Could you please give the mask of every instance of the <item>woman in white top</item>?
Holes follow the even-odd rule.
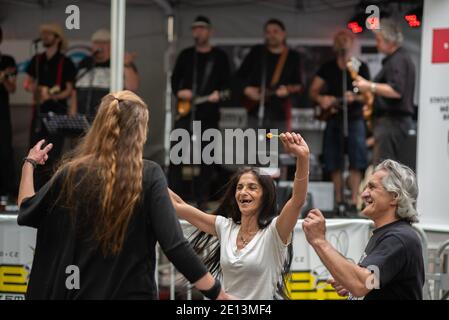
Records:
[[[230,181],[220,204],[214,214],[208,214],[186,203],[178,196],[170,190],[170,195],[178,216],[200,229],[192,241],[195,250],[206,253],[205,262],[212,274],[221,275],[224,288],[227,293],[241,299],[273,299],[277,296],[286,297],[285,282],[284,275],[288,274],[290,268],[292,253],[291,236],[305,200],[307,191],[309,166],[309,149],[305,141],[298,133],[283,133],[279,137],[283,144],[286,151],[292,153],[297,159],[296,170],[292,195],[280,212],[277,210],[276,191],[273,179],[269,176],[260,174],[256,168],[246,168],[236,173]]]

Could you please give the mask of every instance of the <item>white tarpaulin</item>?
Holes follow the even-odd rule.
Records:
[[[302,228],[302,220],[298,220],[294,233],[293,244],[293,258],[291,268],[292,277],[287,282],[287,286],[292,299],[305,300],[340,299],[346,299],[338,296],[334,289],[325,282],[330,277],[328,272],[311,246],[307,243]],[[326,236],[327,240],[344,256],[348,259],[356,263],[359,261],[369,240],[372,221],[368,220],[350,219],[330,219],[326,220],[327,231]],[[193,229],[191,225],[184,221],[182,221],[185,236],[189,237]]]
[[[418,210],[422,216],[421,222],[432,229],[442,229],[449,230],[449,199],[448,195],[449,185],[449,88],[448,80],[449,70],[449,20],[447,16],[449,9],[449,0],[424,1],[424,7],[421,60],[420,99],[419,108],[417,170],[419,187]]]
[[[0,214],[0,300],[23,300],[25,296],[28,281],[29,273],[30,272],[34,254],[36,234],[36,230],[28,227],[19,227],[17,224],[17,215],[13,214]]]

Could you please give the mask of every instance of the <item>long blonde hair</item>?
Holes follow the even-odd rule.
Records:
[[[78,222],[83,220],[81,216],[84,213],[88,227],[93,228],[91,236],[96,242],[105,256],[110,254],[115,255],[121,251],[129,223],[142,191],[143,149],[146,139],[149,116],[148,107],[136,94],[126,90],[106,95],[102,100],[96,116],[91,128],[75,149],[62,163],[56,175],[61,174],[63,178],[62,188],[59,199],[63,199],[64,205],[73,213],[78,213],[74,217]],[[79,202],[74,199],[75,195],[83,196],[84,201]],[[84,210],[80,210],[81,203],[86,206]]]

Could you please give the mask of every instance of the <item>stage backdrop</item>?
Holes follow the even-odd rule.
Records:
[[[449,199],[448,195],[449,185],[449,87],[448,83],[449,71],[449,21],[447,15],[449,11],[449,0],[425,0],[424,5],[422,43],[420,93],[418,132],[418,143],[417,170],[419,187],[418,210],[422,216],[421,221],[425,226],[434,229],[449,230]]]

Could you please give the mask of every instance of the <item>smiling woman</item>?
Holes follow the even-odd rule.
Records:
[[[237,172],[229,181],[224,195],[219,206],[213,214],[207,214],[187,204],[178,196],[170,191],[171,198],[179,217],[184,218],[199,229],[191,241],[197,252],[204,253],[204,261],[212,274],[222,275],[222,282],[226,292],[240,299],[271,299],[283,297],[288,298],[285,288],[285,281],[289,271],[293,252],[291,236],[306,197],[309,160],[309,150],[306,143],[299,134],[291,133],[286,133],[279,136],[287,152],[294,154],[297,158],[297,168],[292,197],[286,204],[279,213],[276,200],[276,191],[273,179],[267,175],[262,174],[258,168],[244,168]]]

